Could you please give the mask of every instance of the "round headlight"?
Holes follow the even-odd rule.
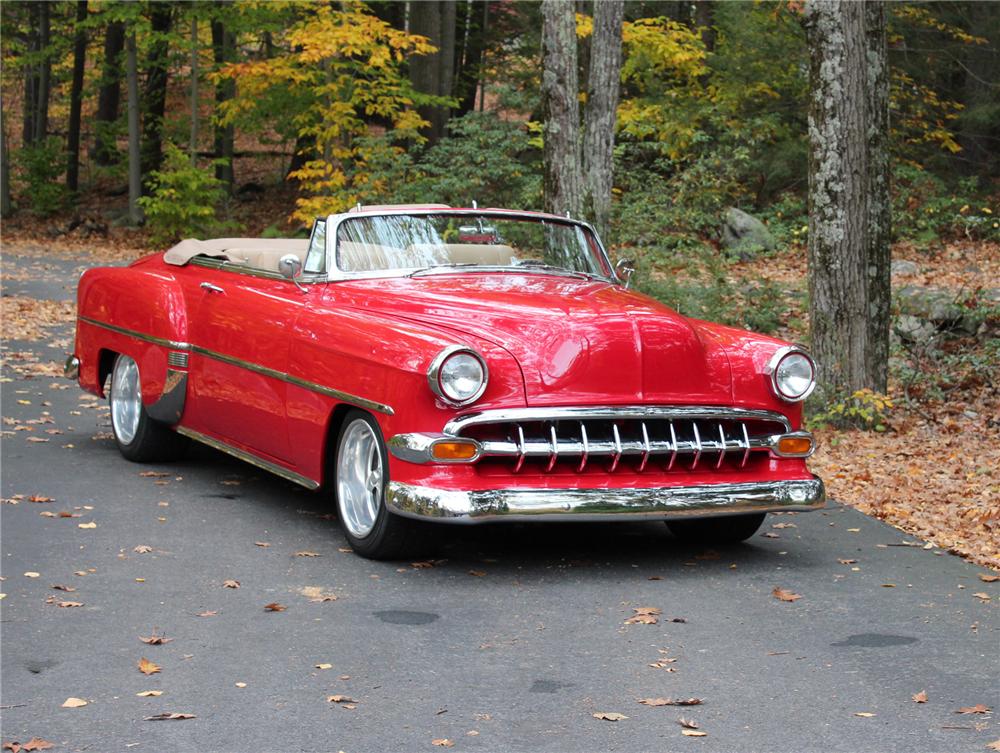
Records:
[[[451,346],[440,353],[433,361],[428,371],[428,381],[433,392],[446,401],[455,405],[464,405],[475,401],[484,393],[488,379],[488,371],[484,359],[478,353],[459,346]]]
[[[774,356],[769,364],[772,386],[777,396],[785,401],[796,402],[801,401],[808,397],[815,386],[815,367],[811,358],[803,351],[794,347],[787,347],[779,350]]]

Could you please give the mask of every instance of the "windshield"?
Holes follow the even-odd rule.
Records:
[[[391,215],[348,218],[340,224],[337,237],[337,263],[340,270],[347,272],[414,270],[420,273],[459,268],[517,268],[593,275],[607,277],[609,273],[602,261],[593,236],[581,225],[544,219],[476,214],[449,213],[436,215]]]

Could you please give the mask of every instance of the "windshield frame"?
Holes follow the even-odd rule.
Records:
[[[592,244],[588,244],[600,267],[607,270],[609,274],[587,273],[590,278],[616,284],[623,284],[617,275],[602,242],[592,225],[584,221],[540,212],[497,209],[461,208],[447,208],[430,206],[426,208],[414,208],[359,210],[328,216],[326,220],[327,281],[335,281],[380,278],[408,277],[427,268],[423,266],[371,271],[346,271],[339,268],[337,249],[340,225],[349,220],[364,217],[450,215],[490,217],[537,222],[541,221],[578,227],[584,230]],[[481,273],[544,274],[580,278],[582,273],[572,270],[558,271],[529,267],[502,267],[478,265],[473,267],[444,267],[439,271],[428,275],[452,273]]]

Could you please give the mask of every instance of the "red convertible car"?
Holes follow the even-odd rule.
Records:
[[[768,511],[807,511],[825,504],[824,484],[805,467],[814,439],[801,428],[801,404],[814,387],[814,364],[803,349],[768,337],[684,317],[627,287],[627,264],[614,268],[593,229],[586,223],[544,213],[434,206],[364,207],[316,221],[309,240],[222,239],[188,241],[124,267],[90,269],[79,280],[76,344],[65,370],[88,392],[109,396],[114,437],[123,456],[132,461],[159,461],[176,456],[188,440],[200,441],[311,489],[325,488],[335,504],[347,538],[358,553],[373,558],[397,557],[421,541],[431,522],[664,520],[680,538],[734,542],[752,536]]]

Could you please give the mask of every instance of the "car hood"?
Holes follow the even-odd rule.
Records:
[[[691,321],[646,296],[603,282],[551,275],[467,273],[368,281],[337,286],[344,302],[388,316],[426,324],[490,341],[510,352],[522,369],[527,405],[662,403],[710,404],[729,403],[733,396],[730,364],[722,346]]]

